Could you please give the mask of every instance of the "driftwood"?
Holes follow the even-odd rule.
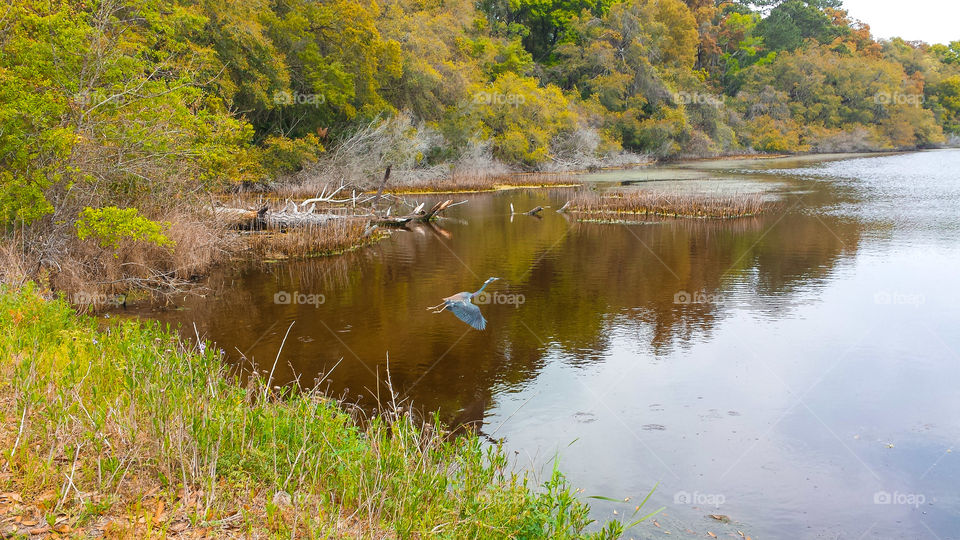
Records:
[[[383,191],[390,176],[392,168],[392,165],[388,165],[385,171],[384,177],[380,183],[375,196],[374,205],[375,211],[379,206]]]
[[[258,212],[254,210],[250,210],[238,208],[218,207],[214,207],[214,214],[220,222],[229,227],[236,228],[244,228],[256,222],[258,217]]]
[[[544,210],[544,207],[538,206],[526,212],[524,212],[521,214],[537,217],[542,217],[538,214]],[[517,214],[512,203],[510,203],[511,217]]]
[[[370,232],[378,226],[403,226],[411,222],[429,222],[436,219],[445,209],[468,201],[455,203],[451,200],[446,200],[436,203],[428,210],[424,210],[425,204],[421,203],[409,214],[390,216],[392,208],[387,208],[385,215],[378,210],[381,200],[389,196],[383,193],[391,172],[392,166],[388,166],[375,195],[364,197],[354,192],[347,198],[334,198],[348,186],[342,183],[335,189],[328,192],[326,187],[315,197],[306,200],[298,204],[288,200],[280,210],[271,211],[266,205],[257,210],[216,206],[212,209],[217,218],[225,225],[245,230],[283,229],[324,225],[333,220],[340,219],[356,218],[369,220],[368,227]],[[342,214],[314,212],[318,203],[333,204],[350,203],[357,210],[357,205],[372,201],[371,206],[366,209],[366,213]]]
[[[277,228],[282,229],[309,226],[318,226],[323,225],[334,219],[343,219],[345,216],[334,214],[321,214],[301,212],[267,212],[259,222],[266,228]]]
[[[272,229],[282,229],[298,227],[323,225],[333,219],[341,219],[348,216],[333,214],[322,214],[285,209],[280,211],[272,212],[265,206],[256,211],[238,208],[215,207],[214,212],[217,218],[224,224],[230,227],[249,230]]]
[[[428,210],[424,210],[425,205],[421,204],[408,214],[395,216],[385,215],[381,216],[365,215],[346,215],[298,210],[296,204],[290,203],[281,211],[269,211],[266,205],[257,211],[239,208],[215,207],[214,212],[218,219],[226,225],[235,228],[249,230],[272,229],[283,229],[323,225],[337,219],[358,218],[368,218],[371,226],[389,226],[400,227],[412,222],[429,222],[434,220],[446,209],[456,204],[451,200],[445,200],[435,204]]]
[[[463,203],[455,203],[449,199],[437,203],[428,210],[424,211],[425,204],[421,203],[409,214],[392,217],[388,215],[377,218],[377,223],[388,226],[402,226],[412,222],[429,222],[438,218],[440,213],[446,209],[457,204]]]

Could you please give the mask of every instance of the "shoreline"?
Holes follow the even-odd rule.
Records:
[[[3,537],[60,534],[71,536],[216,535],[223,537],[324,537],[443,536],[461,538],[482,536],[491,530],[525,538],[617,538],[629,524],[611,520],[595,533],[588,508],[557,469],[542,481],[512,466],[502,446],[488,447],[473,432],[451,436],[443,425],[415,417],[393,393],[388,373],[386,383],[391,395],[379,416],[365,418],[317,390],[272,387],[272,377],[256,375],[243,384],[230,374],[213,343],[190,343],[155,321],[117,320],[102,328],[94,317],[76,314],[68,304],[29,283],[19,288],[0,286],[0,414],[7,428],[0,435],[5,450],[0,456],[0,512]]]

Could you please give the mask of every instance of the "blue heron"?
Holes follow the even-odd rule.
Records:
[[[491,277],[486,280],[481,288],[475,292],[461,292],[445,298],[440,304],[427,308],[434,313],[439,313],[448,310],[461,320],[474,328],[478,330],[484,330],[486,325],[486,320],[482,315],[478,306],[472,303],[471,299],[483,292],[488,284],[499,279],[498,277]]]

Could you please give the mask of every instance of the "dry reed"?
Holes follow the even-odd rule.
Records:
[[[245,247],[257,260],[277,260],[293,258],[301,258],[337,254],[374,242],[386,236],[387,233],[378,229],[372,230],[368,225],[368,220],[364,218],[345,218],[330,220],[325,225],[293,228],[283,231],[274,230],[266,231],[253,231],[244,234],[246,238]]]
[[[776,204],[757,194],[726,196],[711,196],[695,194],[673,193],[655,193],[644,191],[633,190],[599,193],[582,191],[576,194],[570,201],[567,211],[583,214],[604,215],[614,215],[627,214],[640,216],[686,218],[732,218],[758,215],[770,209]]]
[[[480,170],[455,171],[444,178],[392,186],[388,185],[386,191],[394,194],[409,193],[442,193],[495,191],[506,189],[575,186],[580,185],[575,176],[569,173],[557,172],[515,173],[504,174],[499,172],[490,173]]]

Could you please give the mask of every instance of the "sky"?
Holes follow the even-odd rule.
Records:
[[[872,34],[876,38],[902,37],[907,40],[921,40],[930,43],[947,43],[960,40],[960,0],[843,0],[843,4],[853,18],[858,19],[870,25]]]

